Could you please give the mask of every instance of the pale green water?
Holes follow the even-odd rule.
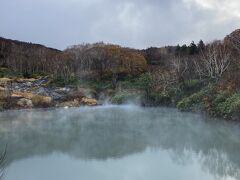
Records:
[[[233,180],[240,179],[240,125],[209,119],[197,114],[187,113],[181,113],[174,109],[164,108],[142,108],[134,106],[105,106],[105,107],[71,109],[37,110],[11,111],[0,113],[0,141],[1,145],[8,144],[7,161],[7,165],[4,180],[216,180],[220,179]]]

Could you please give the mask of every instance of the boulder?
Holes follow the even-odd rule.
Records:
[[[33,104],[31,100],[30,99],[22,98],[18,100],[16,104],[20,107],[25,108],[32,108],[33,106]]]

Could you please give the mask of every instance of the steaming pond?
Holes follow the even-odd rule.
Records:
[[[240,180],[240,128],[238,124],[215,119],[211,119],[199,114],[187,113],[183,113],[171,108],[143,108],[128,105],[130,106],[108,106],[89,108],[38,110],[7,111],[0,113],[0,138],[1,150],[3,150],[5,144],[7,144],[7,160],[4,180],[118,180],[230,180]]]

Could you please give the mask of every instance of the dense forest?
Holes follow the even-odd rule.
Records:
[[[153,47],[142,50],[127,48],[116,45],[100,43],[75,45],[70,47],[63,51],[45,47],[41,45],[0,38],[0,73],[1,79],[32,78],[37,79],[47,77],[52,80],[49,86],[60,87],[75,87],[84,94],[84,88],[90,89],[88,95],[99,100],[106,99],[111,103],[122,104],[130,101],[137,102],[145,106],[174,106],[183,111],[205,111],[212,115],[234,120],[239,120],[240,114],[240,30],[236,30],[222,40],[214,41],[210,43],[204,43],[201,39],[198,43],[192,42],[188,45],[167,46],[161,48]],[[6,97],[2,95],[1,99],[3,108]],[[2,91],[5,90],[3,86]]]

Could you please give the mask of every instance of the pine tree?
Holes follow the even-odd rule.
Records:
[[[201,40],[200,40],[197,47],[198,47],[198,51],[201,51],[205,49],[205,45],[203,41]]]
[[[175,53],[176,55],[180,55],[179,54],[181,50],[181,48],[179,44],[176,46]]]
[[[194,42],[193,40],[188,48],[188,53],[189,55],[193,55],[197,53],[198,49],[195,43]]]
[[[180,50],[181,54],[187,54],[188,48],[189,47],[185,44],[182,46],[181,46]]]

